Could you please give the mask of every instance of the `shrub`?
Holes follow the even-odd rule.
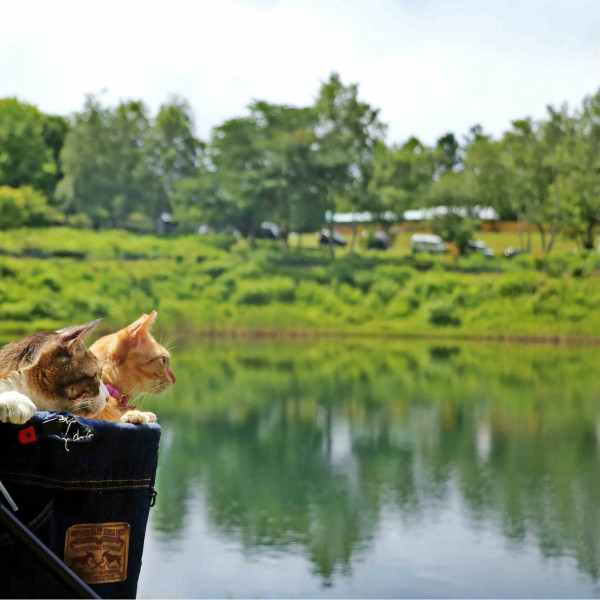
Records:
[[[438,326],[452,326],[456,327],[461,325],[461,321],[457,313],[456,307],[452,304],[446,302],[437,304],[431,307],[429,314],[429,323]]]
[[[544,280],[538,275],[534,273],[520,273],[508,275],[499,282],[497,288],[498,292],[501,296],[510,297],[531,294],[535,294],[537,290]]]
[[[207,245],[211,246],[220,250],[229,251],[234,244],[236,243],[237,239],[234,235],[222,234],[209,234],[202,236],[202,242]]]
[[[7,186],[0,186],[0,229],[6,229],[17,228],[25,224],[27,220],[27,214],[25,198],[21,191]]]
[[[359,304],[363,298],[362,292],[358,289],[354,288],[347,284],[341,284],[336,291],[338,295],[346,304],[355,305]]]
[[[374,283],[371,289],[371,293],[377,296],[382,302],[386,304],[390,302],[398,292],[400,289],[400,285],[396,282],[392,280],[388,279],[383,279]]]
[[[42,285],[55,292],[59,292],[63,289],[63,285],[57,278],[50,276],[44,278],[40,281],[41,285]]]
[[[559,277],[566,271],[568,267],[568,263],[564,257],[556,256],[551,256],[546,259],[546,261],[544,269],[547,274],[552,277]]]
[[[234,295],[233,299],[235,303],[239,304],[254,305],[265,305],[274,301],[291,302],[295,299],[295,286],[292,279],[280,277],[276,277],[271,279],[248,281],[240,281],[237,291]]]
[[[477,253],[473,253],[466,256],[462,256],[458,259],[457,264],[458,270],[464,272],[478,273],[479,272],[503,272],[508,266],[505,259],[496,257],[492,257]]]
[[[405,265],[395,266],[397,265],[387,265],[379,265],[375,270],[375,276],[378,280],[383,278],[394,281],[402,286],[413,277],[415,272],[413,268]]]
[[[376,276],[374,271],[357,271],[354,275],[354,281],[355,285],[361,289],[365,294],[369,291],[375,280]]]
[[[4,279],[8,278],[12,278],[16,277],[17,273],[15,269],[8,265],[4,263],[0,263],[0,278]]]
[[[354,283],[354,268],[349,262],[339,259],[331,262],[328,266],[326,270],[328,278],[332,283],[347,283],[353,285]]]
[[[428,299],[453,293],[455,289],[464,285],[458,277],[451,275],[447,275],[442,272],[432,272],[433,275],[416,284],[414,288],[414,291]]]
[[[578,257],[571,262],[569,269],[570,276],[574,278],[579,278],[586,277],[590,275],[593,268],[591,269],[588,262],[587,264],[582,258]]]
[[[91,226],[91,220],[86,214],[82,213],[77,214],[68,216],[67,219],[67,224],[71,227],[77,229],[89,229]]]
[[[300,301],[306,302],[308,304],[312,304],[319,303],[323,297],[328,291],[328,289],[321,285],[313,281],[300,281],[296,290],[296,298]]]
[[[46,197],[40,192],[29,186],[24,186],[18,189],[22,194],[24,199],[26,215],[26,224],[31,226],[38,227],[47,225],[64,220],[64,215],[56,208],[48,205]]]
[[[198,270],[198,273],[208,275],[213,279],[217,279],[219,277],[228,270],[230,266],[228,263],[219,261],[212,261],[201,264]]]
[[[390,303],[387,310],[387,316],[391,318],[403,318],[409,315],[415,308],[411,302],[410,298],[394,298]]]

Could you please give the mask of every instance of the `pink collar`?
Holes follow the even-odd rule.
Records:
[[[120,391],[111,385],[105,382],[105,387],[106,387],[111,397],[115,398],[121,406],[126,406],[130,398],[125,395],[120,393]]]

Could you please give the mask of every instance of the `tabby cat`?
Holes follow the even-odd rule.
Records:
[[[101,366],[82,340],[100,320],[82,325],[69,327],[61,330],[40,332],[9,343],[0,350],[0,422],[19,424],[28,421],[37,410],[68,411],[78,416],[93,417],[103,412],[109,393],[101,378]]]
[[[89,349],[96,356],[103,368],[103,380],[110,394],[106,407],[96,418],[107,420],[142,424],[156,421],[156,414],[149,412],[142,412],[129,403],[129,397],[143,393],[160,393],[175,383],[176,378],[170,366],[170,353],[154,339],[150,332],[151,328],[157,317],[156,310],[149,314],[145,314],[127,327],[97,340]]]

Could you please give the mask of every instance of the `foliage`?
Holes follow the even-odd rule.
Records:
[[[460,143],[453,133],[444,134],[430,147],[414,137],[399,143],[388,144],[378,110],[360,98],[358,84],[345,84],[336,72],[321,84],[313,104],[295,107],[256,100],[249,105],[246,114],[217,125],[206,145],[195,137],[193,115],[186,99],[173,97],[152,116],[141,100],[124,100],[114,107],[104,106],[98,97],[88,96],[82,110],[69,119],[45,113],[12,97],[0,100],[0,186],[33,188],[47,198],[47,206],[63,209],[68,222],[79,227],[90,225],[96,228],[162,229],[160,214],[171,213],[178,234],[186,235],[206,224],[219,233],[240,232],[254,240],[264,220],[277,223],[286,246],[289,232],[313,232],[321,227],[326,211],[394,211],[400,219],[405,210],[441,205],[461,214],[492,206],[503,219],[518,220],[518,248],[533,251],[532,232],[538,231],[543,254],[552,252],[561,234],[575,238],[582,249],[593,249],[600,224],[600,92],[586,98],[575,109],[550,107],[543,119],[517,118],[501,139],[494,139],[475,124]],[[3,228],[30,222],[41,224],[61,219],[56,213],[26,220],[17,216],[19,203],[7,197]],[[446,229],[464,251],[463,236]],[[358,228],[354,227],[350,253],[354,253]]]
[[[455,243],[461,255],[468,251],[469,245],[469,241],[473,239],[475,227],[474,219],[462,216],[451,210],[443,214],[435,217],[432,221],[432,232],[440,237],[445,241]]]
[[[4,340],[41,329],[55,329],[101,316],[107,329],[135,319],[140,313],[158,309],[163,328],[186,339],[205,331],[258,331],[281,335],[297,331],[335,333],[470,336],[476,335],[525,336],[600,337],[600,320],[595,309],[600,301],[600,260],[593,254],[557,254],[536,262],[527,257],[489,258],[483,263],[464,258],[455,263],[394,257],[380,254],[331,259],[325,250],[319,255],[309,251],[276,248],[254,251],[230,243],[236,238],[194,235],[168,238],[117,231],[92,232],[64,228],[10,229],[0,233],[0,310],[0,337]]]
[[[53,134],[65,123],[58,118],[46,116],[33,106],[20,102],[15,98],[0,99],[0,185],[16,188],[23,186],[31,186],[47,195],[52,193],[56,184],[57,172],[56,156],[53,154],[55,139],[61,136]]]
[[[9,229],[27,225],[35,227],[45,226],[62,220],[62,214],[55,208],[49,205],[42,193],[28,186],[23,186],[17,189],[6,186],[0,186],[0,229]]]

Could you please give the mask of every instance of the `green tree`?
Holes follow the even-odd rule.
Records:
[[[516,215],[511,201],[510,190],[510,171],[504,161],[502,142],[493,141],[489,135],[478,135],[466,149],[465,158],[465,171],[470,174],[474,185],[478,203],[483,206],[493,207],[498,213],[501,220],[513,220]]]
[[[177,183],[194,176],[200,166],[201,154],[204,144],[195,137],[193,119],[190,106],[185,100],[175,97],[166,104],[162,105],[148,133],[148,137],[145,143],[145,154],[148,170],[147,176],[154,179],[158,185],[158,195],[156,204],[153,211],[155,218],[162,212],[173,208],[170,202],[174,195]]]
[[[509,172],[509,187],[514,209],[519,220],[535,226],[539,231],[543,252],[549,252],[559,228],[558,206],[549,195],[550,186],[553,181],[554,171],[547,159],[552,152],[555,139],[548,130],[528,118],[513,121],[512,128],[503,138],[505,165]],[[531,251],[531,242],[528,229],[527,249]]]
[[[264,102],[256,102],[251,105],[251,117],[256,125],[257,143],[263,157],[262,167],[264,171],[264,178],[270,185],[262,192],[270,196],[273,209],[272,218],[280,226],[285,243],[290,231],[314,231],[322,222],[322,216],[326,209],[326,195],[324,187],[323,169],[318,161],[316,146],[316,114],[312,108],[299,108],[275,105]]]
[[[456,244],[460,254],[465,254],[469,246],[468,242],[473,239],[475,228],[475,220],[469,217],[463,216],[452,210],[448,210],[445,214],[434,217],[431,223],[431,227],[434,234],[439,235],[444,241]]]
[[[376,144],[373,156],[373,175],[370,183],[372,192],[379,196],[382,209],[394,211],[401,216],[406,209],[421,207],[426,201],[435,170],[435,165],[432,152],[416,138],[412,137],[399,147],[388,147],[381,143]]]
[[[446,173],[454,170],[462,164],[462,155],[460,146],[453,133],[448,133],[438,139],[433,154],[435,165],[435,172],[438,177]]]
[[[156,179],[149,170],[144,154],[144,145],[150,125],[145,106],[140,102],[121,103],[114,111],[104,107],[91,95],[87,100],[83,111],[75,116],[75,123],[67,135],[61,154],[61,159],[65,176],[60,182],[57,189],[57,197],[62,200],[68,213],[83,213],[90,217],[95,226],[106,225],[121,226],[129,214],[139,211],[149,215],[155,215],[157,202]]]
[[[9,186],[14,188],[24,185],[30,185],[48,195],[52,194],[56,185],[57,167],[52,148],[47,144],[51,139],[49,132],[50,122],[46,116],[33,106],[20,102],[15,98],[0,99],[0,185]]]
[[[335,212],[337,203],[343,201],[352,211],[378,210],[378,198],[369,187],[369,182],[372,176],[372,158],[377,142],[383,139],[386,126],[379,120],[379,110],[358,99],[358,84],[343,85],[338,74],[333,72],[327,82],[322,85],[315,106],[318,118],[317,131],[317,159],[322,170],[329,209]],[[331,250],[333,256],[333,244]]]
[[[582,110],[573,117],[568,117],[565,112],[557,113],[551,110],[552,121],[560,123],[558,141],[553,154],[548,161],[555,170],[556,175],[554,183],[550,187],[550,195],[559,207],[564,223],[571,235],[578,237],[583,248],[593,249],[595,232],[600,222],[600,91],[594,96],[584,99]]]
[[[211,185],[216,188],[218,200],[230,203],[237,214],[242,233],[249,236],[252,244],[260,224],[271,217],[275,208],[275,195],[271,192],[277,182],[266,177],[265,167],[266,161],[265,152],[258,141],[256,121],[252,117],[229,120],[215,129],[209,152],[210,165],[208,169],[214,169],[214,181]],[[210,175],[205,175],[205,179],[210,179]]]
[[[64,175],[60,161],[60,154],[67,134],[70,128],[70,123],[68,119],[62,116],[50,115],[44,115],[43,126],[43,135],[46,145],[51,149],[54,160],[57,166],[56,179],[53,191],[54,193],[55,187]]]

